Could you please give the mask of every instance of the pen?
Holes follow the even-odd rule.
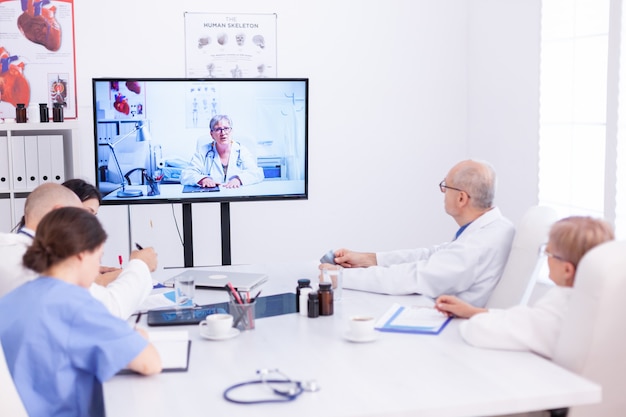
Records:
[[[139,250],[143,250],[143,247],[137,243],[135,243],[135,247]]]
[[[251,303],[255,301],[259,296],[261,294],[261,290],[259,290],[255,296],[251,299],[250,299],[249,303]]]
[[[142,314],[141,310],[137,315],[135,323],[135,328],[136,328],[139,322],[142,315]]]
[[[120,268],[122,268],[123,264],[123,260],[122,255],[118,255],[118,260]]]
[[[235,299],[239,304],[243,304],[243,303],[239,295],[233,286],[231,282],[230,283],[229,281],[227,285],[232,294]]]

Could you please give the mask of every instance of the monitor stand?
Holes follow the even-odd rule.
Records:
[[[192,215],[192,203],[187,202],[182,204],[183,226],[183,231],[184,267],[193,267],[193,238]],[[231,250],[230,227],[230,207],[228,202],[221,202],[220,205],[221,227],[221,241],[222,265],[231,265]]]

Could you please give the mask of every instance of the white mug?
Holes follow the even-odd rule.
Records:
[[[351,316],[348,323],[348,327],[350,335],[355,338],[365,338],[370,336],[374,334],[375,321],[374,317],[363,315]]]
[[[217,313],[209,315],[202,321],[199,324],[201,331],[205,331],[208,335],[216,337],[223,336],[227,335],[232,327],[233,323],[233,315],[228,314]]]

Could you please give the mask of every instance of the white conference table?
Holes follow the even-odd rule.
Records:
[[[295,314],[258,319],[255,328],[229,340],[213,341],[200,337],[197,326],[149,327],[150,331],[189,329],[192,345],[188,372],[165,373],[149,377],[134,375],[115,376],[103,385],[106,416],[160,417],[185,416],[249,416],[288,417],[419,416],[442,417],[487,416],[595,403],[601,401],[601,387],[531,353],[474,348],[464,342],[458,332],[459,319],[454,319],[438,336],[377,332],[377,341],[366,343],[351,343],[344,338],[348,317],[354,314],[369,314],[379,318],[394,302],[406,304],[429,304],[429,300],[421,296],[391,296],[344,290],[342,300],[336,303],[334,315],[312,319]],[[256,369],[278,369],[296,380],[315,380],[321,389],[314,393],[304,393],[293,402],[275,404],[243,405],[229,403],[221,397],[225,389],[234,384],[257,379]],[[297,278],[310,278],[317,283],[317,262],[294,264],[218,267],[206,269],[232,269],[267,273],[271,279],[263,286],[263,295],[295,291]],[[197,304],[227,301],[226,291],[196,290]],[[155,275],[162,280],[176,274],[177,270],[164,270]],[[269,390],[261,385],[252,392],[271,398]]]

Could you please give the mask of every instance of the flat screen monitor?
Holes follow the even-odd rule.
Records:
[[[92,80],[93,94],[96,184],[103,195],[103,204],[135,204],[177,202],[217,202],[289,199],[306,199],[308,195],[308,78],[210,79],[168,78],[97,78]]]

